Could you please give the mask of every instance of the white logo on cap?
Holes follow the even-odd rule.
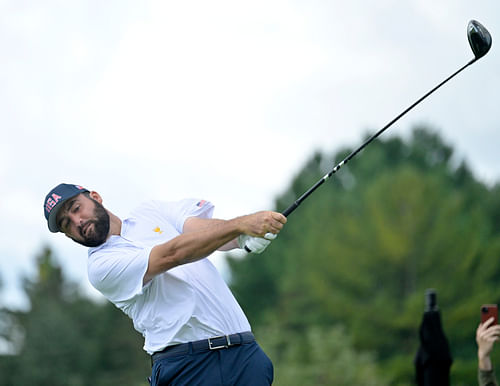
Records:
[[[48,198],[45,207],[45,209],[49,214],[51,211],[58,202],[62,197],[54,193],[49,197]]]

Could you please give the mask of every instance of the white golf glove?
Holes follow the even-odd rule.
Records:
[[[260,254],[264,251],[271,242],[271,241],[275,239],[277,235],[272,233],[265,233],[264,238],[260,237],[255,237],[243,234],[238,237],[238,243],[240,248],[245,250],[250,253]]]

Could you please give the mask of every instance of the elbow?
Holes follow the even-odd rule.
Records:
[[[151,251],[149,259],[149,263],[148,272],[155,275],[165,272],[179,265],[183,264],[183,262],[187,257],[185,252],[177,248],[170,248],[166,249],[159,246],[155,246]]]
[[[184,264],[188,257],[186,253],[182,251],[175,249],[160,257],[160,264],[162,272],[164,272],[177,266]]]

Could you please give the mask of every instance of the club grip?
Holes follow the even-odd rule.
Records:
[[[297,202],[295,202],[282,212],[282,214],[286,217],[288,217],[298,206]]]

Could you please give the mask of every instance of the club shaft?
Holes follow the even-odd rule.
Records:
[[[348,162],[371,142],[379,136],[386,130],[402,117],[435,91],[477,60],[477,58],[475,58],[462,67],[457,71],[436,86],[416,101],[396,117],[370,137],[359,147],[351,153],[339,163],[327,174],[318,181],[292,204],[286,209],[282,213],[286,218],[310,195],[329,178]]]

